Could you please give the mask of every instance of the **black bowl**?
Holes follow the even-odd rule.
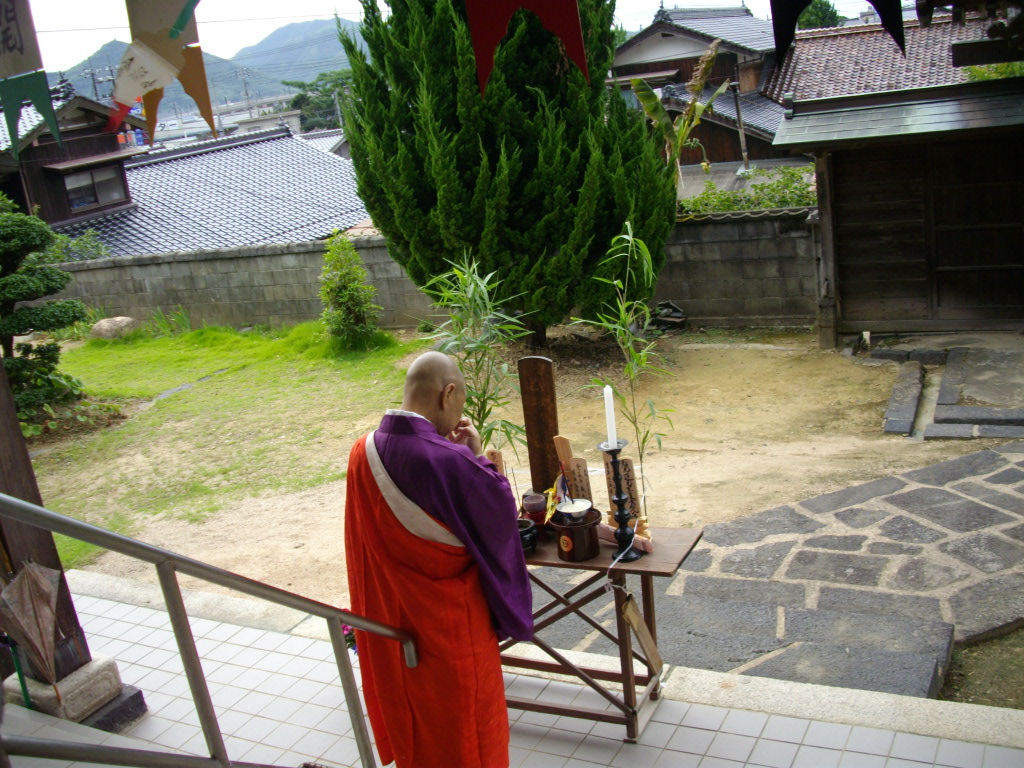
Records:
[[[531,552],[535,551],[538,539],[538,530],[535,524],[532,520],[524,519],[519,519],[518,522],[519,533],[523,550]]]

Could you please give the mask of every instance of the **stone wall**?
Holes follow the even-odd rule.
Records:
[[[62,298],[80,298],[89,305],[103,307],[109,315],[147,316],[158,308],[167,313],[184,307],[193,322],[239,326],[256,324],[283,325],[317,318],[322,309],[318,294],[324,242],[315,241],[297,244],[256,246],[78,262],[64,265],[75,277]],[[666,246],[666,261],[656,290],[656,300],[672,300],[686,312],[693,326],[805,326],[814,324],[817,306],[816,271],[816,230],[807,221],[809,209],[759,214],[726,214],[677,224]],[[430,304],[388,254],[383,237],[353,237],[382,307],[381,324],[386,327],[408,327],[431,315]]]
[[[744,326],[807,326],[815,323],[817,307],[816,229],[807,222],[808,214],[815,209],[793,209],[788,211],[757,214],[726,214],[678,223],[666,245],[666,261],[656,291],[656,300],[671,300],[686,312],[691,324],[713,327]]]
[[[322,308],[318,293],[325,246],[323,240],[285,245],[266,245],[76,262],[62,265],[75,278],[60,298],[79,298],[89,305],[102,307],[110,316],[123,315],[145,318],[157,309],[170,313],[181,306],[195,324],[244,326],[259,324],[280,325],[307,321],[320,315]],[[430,314],[430,303],[409,279],[400,266],[389,257],[383,237],[353,237],[353,242],[363,261],[372,284],[377,288],[376,302],[382,307],[381,324],[386,327],[411,327]]]

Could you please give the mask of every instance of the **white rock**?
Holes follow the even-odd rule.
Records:
[[[90,332],[90,338],[99,338],[110,339],[123,337],[135,329],[140,326],[140,321],[134,318],[125,316],[119,316],[117,317],[100,319],[92,328]]]

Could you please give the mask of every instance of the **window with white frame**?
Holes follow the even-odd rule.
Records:
[[[64,176],[64,180],[71,210],[76,212],[117,202],[127,200],[128,196],[119,166],[106,166],[81,171]]]

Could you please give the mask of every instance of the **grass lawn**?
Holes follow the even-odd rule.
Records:
[[[197,521],[219,510],[225,502],[271,490],[299,491],[344,477],[346,437],[371,429],[378,421],[383,396],[399,397],[403,375],[395,363],[425,343],[390,341],[375,352],[339,352],[325,339],[319,323],[307,323],[276,333],[241,333],[227,328],[205,328],[177,336],[156,338],[141,335],[121,341],[92,341],[64,353],[60,368],[82,379],[91,399],[121,402],[133,415],[121,425],[64,441],[33,459],[44,500],[56,511],[129,534],[143,515],[165,515]],[[82,566],[96,554],[91,546],[58,537],[58,546],[65,568]]]

